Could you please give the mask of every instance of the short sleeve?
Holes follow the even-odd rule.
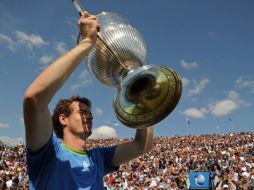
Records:
[[[27,166],[29,178],[32,180],[36,180],[35,179],[46,165],[55,157],[56,153],[56,152],[59,148],[60,144],[59,144],[58,140],[54,134],[53,133],[48,143],[43,146],[36,154],[31,154],[27,148],[26,154],[27,160]]]
[[[97,164],[97,165],[101,171],[104,176],[105,174],[113,172],[119,169],[119,166],[113,166],[113,164],[112,163],[115,152],[116,146],[112,146],[110,147],[102,147],[93,149],[88,151],[88,152],[92,158]]]
[[[111,146],[113,147],[108,147],[102,148],[103,155],[104,159],[104,163],[105,167],[104,174],[105,175],[108,173],[110,173],[119,169],[119,166],[113,166],[112,163],[116,148],[116,146]]]

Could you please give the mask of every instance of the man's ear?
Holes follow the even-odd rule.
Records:
[[[60,114],[59,117],[59,121],[63,127],[64,126],[67,124],[67,120],[68,120],[66,116],[64,114]]]

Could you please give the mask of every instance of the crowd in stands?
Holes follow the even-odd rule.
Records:
[[[181,190],[188,189],[189,182],[188,179],[188,173],[192,171],[209,171],[212,185],[211,189],[216,190],[254,190],[254,132],[247,132],[243,133],[232,133],[224,135],[215,134],[198,136],[192,135],[186,136],[164,137],[155,137],[152,151],[132,161],[127,164],[121,165],[119,171],[106,175],[104,179],[105,190],[161,190],[165,189],[176,190]],[[25,157],[25,149],[24,144],[20,144],[14,147],[8,147],[1,143],[0,146],[0,189],[28,189],[28,179],[26,174]],[[108,146],[124,142],[129,139],[111,138],[113,139],[92,139],[88,140],[88,147],[104,146]]]
[[[25,154],[25,148],[24,144],[20,143],[16,146],[13,147],[7,146],[1,142],[0,143],[0,189],[7,190],[27,190],[28,188],[28,179],[26,171]]]

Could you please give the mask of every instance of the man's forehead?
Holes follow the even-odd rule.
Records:
[[[90,107],[88,107],[85,103],[76,101],[75,100],[72,104],[72,106],[80,110],[85,111],[90,111]]]

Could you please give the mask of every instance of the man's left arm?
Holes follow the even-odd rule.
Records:
[[[133,141],[131,141],[117,145],[116,148],[115,153],[113,158],[112,163],[114,166],[118,166],[138,157],[151,150],[153,145],[153,127],[148,127],[144,129],[137,129],[136,132],[135,137]]]

